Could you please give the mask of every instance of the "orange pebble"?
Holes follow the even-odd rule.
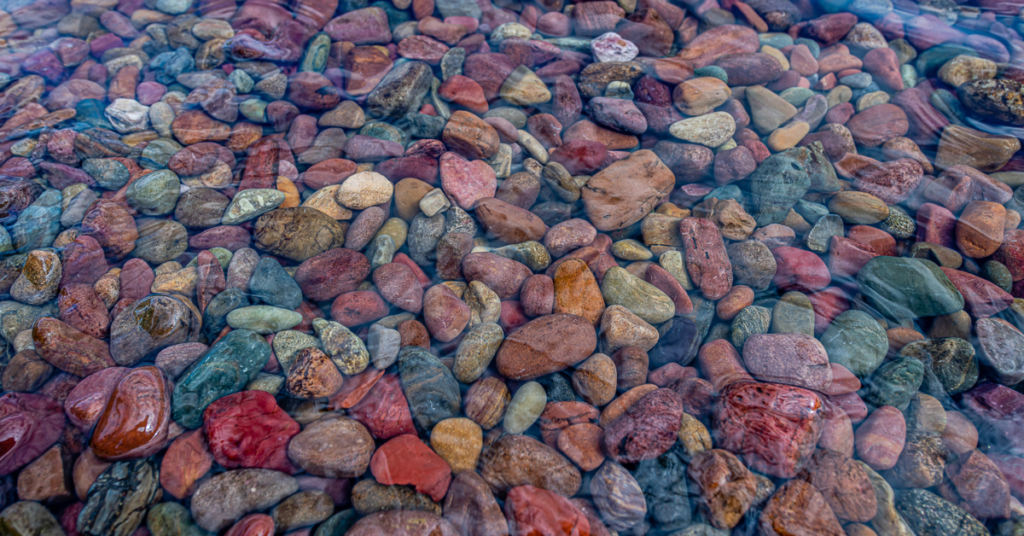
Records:
[[[292,208],[300,206],[301,200],[298,190],[294,183],[289,179],[283,176],[278,176],[275,188],[285,194],[285,199],[279,207],[280,208]]]
[[[729,291],[718,303],[716,307],[716,313],[719,318],[723,320],[732,320],[742,309],[753,304],[754,298],[754,292],[750,287],[743,285],[738,285],[733,287]]]

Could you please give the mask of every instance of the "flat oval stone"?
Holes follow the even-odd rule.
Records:
[[[323,301],[332,299],[346,292],[354,291],[370,274],[370,264],[366,256],[359,252],[344,248],[338,247],[305,260],[296,270],[294,277],[306,297],[313,301]]]
[[[743,346],[743,358],[748,370],[753,376],[761,381],[786,384],[821,391],[825,390],[832,383],[833,377],[825,349],[819,341],[808,335],[797,333],[789,334],[752,334]]]
[[[369,466],[375,445],[372,437],[366,427],[352,419],[336,415],[326,417],[313,422],[292,438],[288,445],[288,456],[296,465],[313,475],[328,478],[354,478],[363,475]]]
[[[300,324],[303,319],[300,313],[272,306],[250,306],[236,309],[227,314],[228,325],[235,329],[251,330],[264,335],[290,329]]]
[[[504,435],[482,453],[479,470],[480,475],[491,487],[498,494],[504,493],[517,486],[529,485],[549,490],[566,497],[574,496],[581,486],[580,471],[558,452],[533,438],[521,435]]]
[[[197,524],[204,529],[210,531],[217,531],[227,528],[236,520],[251,512],[264,510],[299,490],[298,482],[292,477],[280,472],[266,469],[240,469],[219,474],[207,481],[198,488],[191,501],[191,512]]]
[[[573,366],[590,356],[597,347],[597,335],[592,324],[582,317],[565,314],[554,314],[535,319],[527,323],[506,338],[499,349],[495,359],[499,372],[506,378],[521,380],[529,380]]]
[[[660,324],[672,318],[676,314],[675,305],[667,295],[655,286],[631,274],[624,269],[617,267],[612,267],[605,272],[601,282],[601,292],[607,305],[621,305],[635,314],[645,321],[651,324]]]
[[[33,343],[40,357],[58,369],[83,377],[117,365],[110,354],[108,345],[54,318],[44,317],[38,320],[32,328]]]

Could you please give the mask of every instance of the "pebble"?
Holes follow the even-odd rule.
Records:
[[[222,530],[247,513],[265,509],[298,491],[298,482],[293,478],[280,472],[263,469],[239,469],[220,474],[212,478],[199,487],[192,499],[191,508],[192,515],[198,525],[205,530],[214,531]]]
[[[506,433],[513,434],[520,434],[526,431],[540,416],[547,402],[547,396],[542,386],[536,382],[528,382],[516,390],[505,412],[503,423],[503,427]]]

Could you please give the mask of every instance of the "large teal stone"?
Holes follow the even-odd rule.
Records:
[[[861,292],[868,304],[887,317],[897,320],[952,314],[964,308],[964,298],[937,265],[929,260],[903,257],[880,256],[872,259],[862,268],[857,277]]]
[[[820,340],[828,355],[829,361],[843,366],[857,376],[862,378],[872,373],[882,363],[888,350],[888,339],[885,331],[877,321],[865,312],[854,310],[849,310],[837,316],[822,335]]]
[[[253,331],[240,329],[231,332],[215,343],[203,357],[187,369],[174,389],[172,405],[172,418],[182,426],[191,429],[197,428],[202,425],[202,415],[207,406],[218,399],[242,390],[266,364],[270,358],[272,350],[271,345],[260,335]]]

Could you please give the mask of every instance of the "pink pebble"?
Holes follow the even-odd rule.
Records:
[[[164,85],[157,82],[146,81],[139,84],[136,88],[137,101],[144,106],[149,106],[158,102],[166,94],[167,89]]]
[[[895,466],[905,445],[906,437],[906,423],[903,415],[897,408],[890,406],[882,406],[875,410],[856,431],[855,438],[855,445],[858,456],[869,466],[877,471],[889,469]]]
[[[120,37],[112,33],[108,33],[93,39],[89,44],[92,55],[98,58],[102,56],[103,53],[110,49],[124,47],[124,42]]]
[[[446,24],[455,24],[464,27],[466,30],[467,34],[473,34],[479,27],[479,22],[476,18],[461,16],[454,16],[452,17],[447,17],[442,21]]]

